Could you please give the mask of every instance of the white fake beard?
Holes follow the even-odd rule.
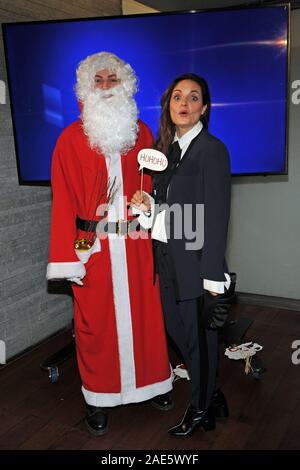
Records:
[[[138,129],[137,122],[138,112],[136,104],[132,96],[128,96],[120,84],[119,86],[106,90],[98,89],[92,90],[84,101],[82,114],[83,128],[86,135],[92,148],[97,148],[106,156],[110,156],[115,153],[126,153],[135,145]]]

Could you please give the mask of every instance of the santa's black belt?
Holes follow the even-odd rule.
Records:
[[[101,232],[108,233],[114,233],[120,235],[125,235],[131,232],[135,231],[139,231],[141,227],[137,219],[125,220],[120,219],[115,222],[100,222],[102,224],[103,230],[101,230],[101,226],[99,226]],[[76,218],[76,225],[77,229],[88,232],[96,232],[97,226],[99,221],[91,220],[87,220],[81,219],[78,215]]]

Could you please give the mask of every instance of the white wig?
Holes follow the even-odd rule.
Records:
[[[118,79],[121,79],[122,86],[128,96],[133,96],[137,90],[137,78],[134,71],[130,65],[112,53],[106,52],[101,52],[88,56],[87,58],[80,62],[76,72],[77,78],[77,82],[75,86],[75,91],[78,99],[83,103],[89,93],[94,87],[94,79],[97,71],[108,69],[116,74]]]

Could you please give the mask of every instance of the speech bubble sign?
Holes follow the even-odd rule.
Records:
[[[154,149],[145,148],[141,150],[140,150],[138,154],[138,161],[140,165],[139,170],[143,169],[141,168],[146,168],[155,171],[162,171],[166,169],[168,165],[168,162],[167,158],[163,153],[159,151]]]

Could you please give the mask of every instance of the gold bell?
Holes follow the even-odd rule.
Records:
[[[93,246],[94,240],[89,240],[85,238],[81,238],[83,239],[79,239],[75,240],[74,244],[74,248],[77,250],[82,251],[86,251],[90,249]]]

